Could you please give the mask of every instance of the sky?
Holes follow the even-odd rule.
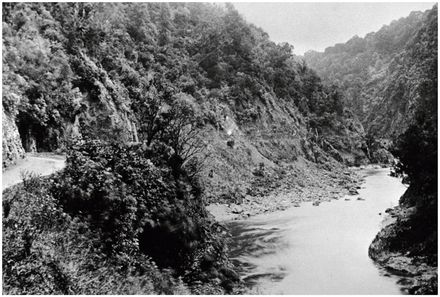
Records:
[[[411,11],[424,11],[431,8],[436,2],[371,2],[367,3],[357,2],[352,3],[348,2],[333,3],[329,2],[319,3],[282,3],[245,2],[241,3],[232,3],[245,19],[266,31],[274,42],[287,42],[294,46],[294,53],[300,55],[309,50],[322,51],[326,48],[337,43],[344,43],[354,36],[364,37],[368,33],[377,31],[384,25],[388,24],[392,21],[409,15]]]

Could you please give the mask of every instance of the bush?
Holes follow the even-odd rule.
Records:
[[[211,274],[205,276],[201,272],[212,271],[227,264],[226,252],[221,227],[208,217],[200,191],[184,171],[177,178],[168,162],[174,155],[173,151],[159,144],[149,146],[145,144],[125,145],[86,140],[74,145],[67,159],[67,167],[55,181],[52,190],[54,195],[61,203],[66,212],[74,216],[87,220],[93,228],[100,234],[105,253],[118,258],[129,258],[133,254],[149,255],[161,268],[171,268],[188,281],[194,281],[204,277],[203,282],[210,282]],[[208,265],[201,265],[205,256],[212,257],[217,260]]]
[[[104,143],[99,141],[82,141],[73,147],[68,157],[66,170],[48,179],[26,178],[23,185],[5,191],[3,202],[4,215],[3,258],[4,293],[13,294],[154,294],[225,293],[221,288],[232,289],[237,281],[236,276],[232,279],[223,234],[225,230],[207,215],[199,189],[195,190],[184,174],[175,179],[171,168],[166,165],[166,149],[159,145],[149,147],[141,144],[131,146]]]
[[[73,217],[63,211],[49,191],[50,185],[55,180],[43,180],[33,176],[25,178],[23,185],[19,185],[5,191],[3,197],[3,293],[8,294],[164,294],[188,294],[189,290],[181,280],[174,278],[170,272],[160,269],[146,256],[133,254],[125,259],[110,257],[103,253],[100,234],[85,221],[77,217]]]

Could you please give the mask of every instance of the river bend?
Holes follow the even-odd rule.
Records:
[[[389,169],[366,169],[359,172],[365,176],[366,181],[357,196],[347,196],[341,199],[322,203],[318,206],[314,206],[310,203],[304,203],[298,208],[290,208],[284,211],[258,215],[242,221],[229,222],[229,227],[233,235],[232,254],[233,260],[241,266],[241,273],[250,294],[402,294],[396,278],[377,266],[368,256],[368,247],[384,223],[384,212],[387,208],[395,206],[406,188],[399,179],[389,176]],[[356,200],[360,197],[365,200]]]

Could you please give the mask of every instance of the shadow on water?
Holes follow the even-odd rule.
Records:
[[[233,262],[238,269],[246,286],[250,288],[256,285],[260,279],[264,279],[275,282],[283,279],[286,274],[284,265],[275,265],[264,271],[259,271],[258,266],[247,260],[250,259],[260,258],[271,254],[275,254],[281,250],[288,248],[288,243],[283,240],[283,229],[278,227],[264,228],[265,223],[255,224],[251,226],[244,222],[232,222],[227,225],[231,231],[235,244],[231,245],[231,257]]]
[[[342,199],[322,204],[318,207],[306,202],[299,208],[291,208],[284,211],[263,214],[241,221],[228,222],[228,228],[233,236],[230,246],[232,260],[238,268],[249,294],[401,294],[398,278],[377,266],[368,256],[368,248],[374,237],[380,229],[383,219],[382,213],[388,208],[397,205],[399,198],[406,189],[398,179],[389,176],[389,169],[375,169],[362,171],[366,179],[364,187],[359,190],[362,200],[358,201],[354,196],[348,201]]]

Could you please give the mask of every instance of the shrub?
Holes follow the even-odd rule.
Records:
[[[32,176],[24,178],[24,183],[4,192],[3,199],[4,214],[3,227],[3,293],[8,294],[161,294],[188,294],[189,290],[182,280],[174,278],[169,271],[161,270],[146,256],[132,254],[125,259],[110,257],[103,253],[103,248],[99,232],[90,227],[89,223],[77,217],[73,217],[63,211],[49,191],[50,185],[54,180],[44,180]]]
[[[149,256],[162,268],[172,268],[180,275],[184,275],[187,281],[202,280],[207,283],[213,276],[208,273],[205,278],[203,272],[227,265],[226,250],[220,226],[208,217],[199,189],[195,187],[193,182],[184,171],[177,178],[167,161],[174,156],[173,151],[160,144],[148,146],[144,144],[127,145],[87,140],[74,145],[67,159],[67,165],[65,169],[55,181],[52,190],[54,195],[61,203],[66,212],[74,216],[87,220],[92,228],[99,233],[106,254],[122,259],[141,254]],[[201,264],[206,256],[212,257],[217,260],[207,266]]]

